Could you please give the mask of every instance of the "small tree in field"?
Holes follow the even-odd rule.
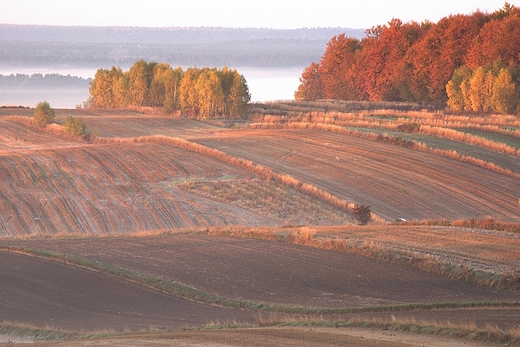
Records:
[[[370,206],[366,205],[356,204],[356,205],[353,210],[354,216],[354,218],[358,221],[359,225],[365,225],[369,223],[372,217],[371,215],[371,211]]]
[[[37,104],[34,112],[33,119],[34,125],[38,128],[44,128],[47,124],[51,124],[54,120],[55,114],[54,110],[50,107],[49,102],[43,101]]]
[[[67,116],[64,122],[63,127],[63,132],[72,136],[81,136],[85,134],[86,130],[86,126],[82,120],[80,119],[76,119],[71,116]]]

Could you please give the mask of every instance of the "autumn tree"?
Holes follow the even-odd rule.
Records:
[[[154,74],[155,67],[157,66],[157,63],[153,62],[148,63],[141,59],[133,64],[127,74],[129,79],[129,89],[131,97],[132,104],[136,106],[143,106],[151,104],[150,97],[150,89]]]
[[[150,106],[162,106],[166,112],[170,113],[179,108],[179,96],[180,84],[183,74],[181,67],[174,69],[167,63],[162,63],[154,66],[153,76],[150,87],[149,95],[150,99]]]
[[[319,71],[319,63],[312,62],[308,67],[304,69],[300,78],[299,79],[300,83],[293,97],[297,100],[314,100],[323,99],[323,83],[320,76]]]
[[[512,63],[505,65],[499,57],[492,65],[479,66],[473,70],[466,66],[461,67],[455,71],[452,78],[448,83],[446,87],[446,91],[448,96],[448,106],[457,110],[471,110],[477,112],[487,112],[510,113],[515,112],[520,105],[519,94],[520,80],[518,77],[520,73],[516,64]]]
[[[92,81],[89,88],[90,96],[89,102],[91,106],[102,108],[112,108],[125,106],[130,102],[128,94],[127,96],[128,86],[126,78],[123,74],[123,72],[120,68],[112,67],[112,69],[98,69],[93,80]]]
[[[247,82],[244,76],[239,74],[236,70],[233,70],[231,74],[232,77],[230,90],[228,91],[223,87],[224,92],[225,106],[224,113],[232,118],[236,118],[244,116],[247,113],[248,105],[251,99]]]
[[[124,72],[119,68],[105,69],[99,69],[90,85],[90,96],[88,103],[91,107],[110,108],[124,107],[128,105],[162,107],[168,113],[178,110],[193,116],[208,117],[222,116],[234,118],[244,116],[247,112],[248,104],[251,99],[248,86],[244,77],[235,70],[228,69],[190,68],[184,71],[179,67],[174,69],[167,63],[148,63],[143,60],[138,60],[128,71]]]
[[[499,73],[494,82],[492,86],[491,101],[493,107],[498,113],[507,114],[513,113],[518,106],[519,103],[518,92],[520,85],[514,82],[510,69],[502,69]]]
[[[364,64],[362,70],[364,85],[364,89],[368,95],[370,100],[402,100],[401,94],[399,88],[403,81],[403,76],[399,67],[404,58],[407,51],[418,39],[421,34],[421,27],[417,22],[403,23],[398,19],[393,19],[388,25],[382,26],[378,35],[374,37],[368,37],[362,42],[364,53]]]
[[[224,108],[224,94],[222,88],[216,69],[204,69],[199,76],[195,85],[195,90],[197,94],[197,105],[195,109],[198,115],[204,118],[213,117],[223,112]]]
[[[55,116],[55,112],[50,106],[50,104],[46,101],[42,101],[37,104],[34,111],[33,116],[33,124],[38,128],[44,128],[47,124],[51,124],[54,120]]]
[[[198,109],[198,93],[195,87],[199,76],[202,72],[201,69],[194,68],[190,68],[185,71],[184,76],[180,84],[180,100],[179,98],[181,109],[188,114],[195,114]]]
[[[355,100],[359,97],[355,84],[356,62],[356,57],[357,53],[360,48],[359,41],[356,39],[347,37],[343,34],[332,38],[327,44],[325,53],[320,63],[317,67],[317,73],[319,77],[319,81],[312,79],[314,72],[312,69],[316,68],[311,64],[309,72],[311,78],[309,82],[314,83],[314,88],[320,87],[321,82],[321,93],[323,98],[328,99]]]
[[[469,81],[472,75],[472,72],[470,68],[466,66],[463,66],[454,71],[452,78],[448,82],[446,86],[446,93],[448,98],[447,102],[447,106],[455,110],[464,110],[469,101],[469,94],[466,92],[469,91]]]
[[[491,15],[492,20],[485,24],[473,40],[465,61],[465,64],[474,69],[479,66],[483,66],[487,64],[492,64],[495,59],[499,58],[504,62],[508,64],[512,62],[520,65],[520,10],[512,5],[505,3],[504,8]]]

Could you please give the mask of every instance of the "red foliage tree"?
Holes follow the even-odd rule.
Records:
[[[474,68],[492,63],[495,59],[499,58],[506,63],[520,63],[520,15],[516,10],[502,20],[492,20],[482,27],[479,34],[475,38],[472,43],[466,58],[466,63],[469,67]]]
[[[410,94],[412,95],[414,100],[443,102],[447,100],[445,86],[452,76],[454,71],[463,64],[465,56],[473,39],[478,35],[479,29],[484,19],[482,13],[478,12],[470,16],[462,15],[451,16],[443,18],[436,24],[425,26],[425,35],[409,51],[404,61],[407,67]]]
[[[369,100],[402,100],[401,94],[399,88],[404,80],[401,67],[402,61],[408,50],[421,35],[422,30],[420,25],[415,22],[404,24],[398,19],[393,19],[387,26],[379,27],[378,35],[370,36],[363,40],[363,65],[361,72],[364,82],[364,89],[369,96]]]
[[[356,62],[356,56],[360,48],[359,42],[357,39],[346,37],[344,33],[332,38],[327,45],[326,51],[319,65],[318,71],[323,85],[323,97],[329,99],[356,100],[360,98],[355,85]]]
[[[329,42],[322,60],[306,69],[301,79],[303,91],[310,91],[304,95],[310,99],[317,97],[333,99],[353,100],[424,101],[447,102],[446,86],[456,70],[465,65],[474,70],[478,67],[491,64],[498,58],[507,64],[520,64],[520,9],[507,3],[502,9],[491,14],[485,14],[478,11],[470,15],[455,15],[443,18],[438,23],[424,22],[420,24],[416,22],[403,23],[400,19],[394,19],[386,25],[374,27],[366,31],[367,37],[360,41],[341,35],[333,37]],[[296,95],[303,95],[299,90]]]
[[[311,65],[305,68],[299,80],[300,84],[297,90],[294,95],[296,100],[317,100],[323,98],[323,83],[320,76],[319,71],[319,64],[312,62]]]

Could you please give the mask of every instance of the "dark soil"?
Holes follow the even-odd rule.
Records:
[[[4,244],[20,245],[78,256],[176,281],[210,293],[214,293],[231,298],[278,304],[324,307],[356,307],[410,303],[459,302],[495,300],[500,301],[519,301],[519,293],[491,289],[423,272],[419,270],[344,253],[315,249],[286,243],[253,239],[193,234],[178,234],[141,237],[124,236],[99,238],[3,240]]]
[[[56,262],[23,255],[0,252],[0,317],[0,321],[6,321],[56,329],[63,329],[77,331],[137,331],[154,328],[198,326],[215,321],[237,320],[242,321],[254,321],[255,312],[240,311],[200,304],[175,297],[108,275]]]

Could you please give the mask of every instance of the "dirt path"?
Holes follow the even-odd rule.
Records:
[[[416,346],[425,347],[481,347],[490,345],[481,342],[449,337],[418,334],[378,329],[354,328],[316,328],[265,328],[214,330],[175,332],[170,333],[141,335],[88,341],[78,341],[55,343],[40,343],[35,346],[54,346],[67,347],[92,346],[125,347],[130,345],[138,347],[161,347],[165,346],[188,347],[200,346],[211,347],[244,347],[248,346],[269,347],[313,347],[317,346],[330,347],[342,346],[357,347],[412,347]]]

